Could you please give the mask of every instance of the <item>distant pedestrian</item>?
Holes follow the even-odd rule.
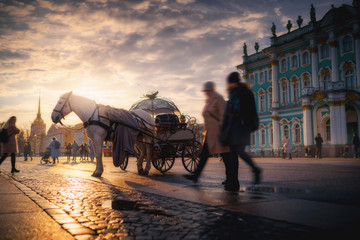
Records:
[[[319,132],[315,138],[316,145],[317,151],[317,158],[320,159],[322,158],[322,150],[323,138],[322,138],[320,133]]]
[[[292,151],[291,140],[286,136],[284,136],[283,143],[284,149],[283,147],[284,151],[284,157],[282,158],[285,158],[285,155],[288,154],[289,158],[287,159],[291,160],[292,158]]]
[[[264,158],[265,157],[265,153],[264,149],[261,149],[261,157]]]
[[[219,131],[222,121],[224,114],[226,103],[224,99],[220,94],[216,92],[215,85],[213,82],[206,82],[203,86],[203,91],[206,97],[206,102],[204,107],[202,113],[204,120],[204,129],[206,132],[205,142],[200,155],[200,160],[196,170],[193,175],[185,175],[185,177],[196,182],[201,175],[202,171],[205,166],[210,155],[220,154],[222,158],[225,165],[225,170],[226,178],[223,184],[226,184],[229,180],[229,169],[228,164],[230,155],[228,147],[222,146],[218,139]]]
[[[85,144],[84,142],[84,158],[85,160],[85,157],[88,162],[89,154],[89,147],[86,142]]]
[[[31,159],[31,161],[33,160],[31,152],[31,146],[29,142],[26,142],[24,148],[24,161],[27,161],[28,157],[28,155]]]
[[[76,162],[76,158],[78,149],[79,147],[77,143],[76,144],[76,140],[75,139],[72,145],[72,149],[73,159],[72,157],[73,162]]]
[[[359,138],[355,132],[353,134],[353,138],[352,143],[356,159],[357,158],[359,157],[360,138],[359,140]]]
[[[2,163],[10,153],[11,161],[12,168],[10,173],[21,172],[15,168],[16,161],[16,154],[18,150],[16,135],[20,133],[20,131],[16,126],[16,118],[17,117],[13,116],[8,119],[8,120],[1,131],[1,135],[2,149],[3,154],[0,159],[0,166]]]
[[[70,162],[71,153],[72,151],[72,147],[70,143],[68,143],[65,148],[66,150],[67,162]]]
[[[240,82],[240,76],[238,72],[232,72],[227,78],[229,97],[227,104],[220,136],[221,142],[230,146],[230,160],[228,165],[229,171],[229,181],[225,186],[225,190],[232,191],[239,191],[238,170],[238,158],[239,156],[251,167],[254,174],[254,184],[258,184],[260,181],[261,169],[255,165],[250,156],[245,151],[245,147],[250,144],[250,133],[258,129],[259,121],[257,114],[254,96],[252,92],[246,84]]]
[[[79,149],[80,153],[80,160],[84,160],[84,151],[85,153],[84,143],[80,145],[80,151]]]
[[[91,160],[92,163],[94,160],[95,154],[94,149],[92,141],[89,146],[89,156]]]
[[[49,147],[51,151],[51,156],[53,159],[53,164],[57,163],[56,162],[56,159],[59,163],[59,158],[61,155],[60,149],[61,145],[59,141],[58,142],[55,136],[54,138],[53,136],[52,141],[49,145]]]

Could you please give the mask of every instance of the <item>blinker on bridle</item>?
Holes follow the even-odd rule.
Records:
[[[54,108],[53,111],[59,113],[61,115],[61,119],[59,119],[59,123],[62,125],[64,124],[60,121],[63,119],[65,119],[65,117],[62,112],[66,105],[67,103],[69,107],[71,111],[72,111],[72,110],[71,106],[69,102],[69,98],[72,93],[71,91],[66,98],[65,101],[60,110],[58,110]],[[59,98],[62,99],[64,99],[64,97]]]

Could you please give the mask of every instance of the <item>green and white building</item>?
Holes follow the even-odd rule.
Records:
[[[252,89],[254,93],[260,119],[260,129],[252,134],[250,150],[258,153],[261,149],[278,151],[282,146],[282,140],[285,135],[290,138],[294,148],[303,151],[305,147],[314,146],[317,133],[321,134],[324,140],[324,156],[341,156],[346,148],[352,141],[353,132],[360,133],[360,5],[359,0],[354,0],[352,5],[332,6],[320,21],[316,19],[314,6],[311,6],[310,13],[311,22],[303,27],[301,16],[297,22],[297,29],[291,30],[291,23],[287,25],[288,32],[280,36],[276,36],[276,27],[273,23],[272,29],[271,46],[258,52],[258,44],[255,44],[256,54],[248,55],[245,43],[244,50],[243,63],[236,67],[242,74],[243,80],[253,85]]]

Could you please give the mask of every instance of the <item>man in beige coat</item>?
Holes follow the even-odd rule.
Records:
[[[228,177],[228,171],[227,164],[229,160],[229,151],[228,147],[221,145],[218,139],[219,131],[222,121],[226,105],[224,98],[220,94],[215,91],[215,84],[212,82],[206,82],[203,87],[203,91],[206,96],[206,103],[203,110],[202,114],[204,118],[206,137],[205,142],[200,155],[200,161],[196,170],[193,175],[186,175],[185,177],[190,180],[197,181],[210,155],[216,154],[220,154],[222,157],[225,165],[226,171],[226,180],[222,183],[225,184]]]

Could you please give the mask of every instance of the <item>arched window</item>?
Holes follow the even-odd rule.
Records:
[[[293,55],[295,56],[292,56],[291,61],[291,67],[293,68],[297,68],[298,66],[298,62],[297,55]]]
[[[289,133],[289,129],[288,125],[284,125],[283,128],[283,135],[289,138],[290,134]]]
[[[293,83],[293,100],[294,102],[298,102],[300,98],[300,91],[299,82],[297,81]]]
[[[345,53],[353,51],[353,45],[351,36],[345,36],[342,41],[342,47],[343,53]]]
[[[261,84],[265,82],[265,79],[264,72],[260,72],[259,75],[259,83]]]
[[[299,144],[301,141],[301,131],[300,126],[297,122],[294,126],[294,139],[293,139],[295,143]]]
[[[351,69],[349,69],[345,71],[345,80],[346,88],[348,89],[352,89],[354,86],[354,71]]]
[[[272,70],[271,68],[268,72],[268,81],[272,81]]]
[[[281,87],[281,96],[282,104],[288,104],[289,102],[288,86],[289,85],[285,82],[282,82]]]
[[[323,44],[320,49],[321,53],[320,52],[321,59],[329,58],[330,53],[329,46],[328,44]]]
[[[261,140],[260,144],[262,145],[266,145],[266,133],[265,129],[261,129],[260,132],[260,142]]]
[[[330,75],[328,74],[324,76],[323,77],[323,86],[324,90],[327,90],[328,89],[328,85],[330,81]]]
[[[255,77],[253,73],[251,76],[250,74],[249,82],[250,84],[254,84],[255,82]]]
[[[268,95],[268,109],[271,110],[272,108],[272,88],[269,88],[267,93]]]
[[[281,60],[281,71],[284,72],[287,70],[287,66],[286,59],[285,58]]]
[[[306,72],[307,73],[303,73],[302,76],[303,88],[310,87],[310,74]]]
[[[256,144],[255,139],[255,132],[252,132],[250,135],[250,144],[254,146]]]
[[[259,92],[259,108],[260,112],[265,112],[265,95],[262,91],[260,94]]]
[[[308,65],[310,63],[309,56],[309,52],[307,51],[303,53],[302,56],[302,65]]]
[[[272,125],[269,129],[269,142],[271,146],[273,143],[273,130]]]
[[[325,123],[325,137],[326,141],[331,141],[331,136],[330,123],[330,119],[328,119]]]

